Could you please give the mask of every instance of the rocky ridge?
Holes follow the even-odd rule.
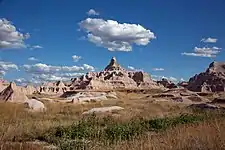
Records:
[[[116,58],[114,56],[109,63],[105,68],[103,71],[97,72],[89,72],[84,75],[80,76],[81,77],[72,78],[70,83],[65,84],[61,81],[55,82],[50,82],[46,83],[39,87],[38,86],[38,91],[39,93],[48,94],[62,94],[69,91],[80,90],[102,90],[123,89],[131,89],[152,88],[163,88],[163,86],[161,86],[151,79],[149,75],[146,73],[142,71],[129,71],[120,66],[117,62]]]
[[[224,92],[225,90],[225,63],[221,62],[212,62],[209,66],[207,70],[206,71],[199,74],[197,74],[189,80],[187,88],[192,91],[201,92]]]
[[[74,89],[99,89],[97,90],[104,89],[127,89],[148,88],[158,88],[160,87],[157,83],[152,80],[148,74],[142,71],[129,71],[121,67],[117,62],[115,57],[113,57],[110,62],[109,64],[103,71],[99,72],[90,72],[80,77],[72,79],[72,82],[70,87]]]

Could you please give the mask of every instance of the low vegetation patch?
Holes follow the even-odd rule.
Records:
[[[48,131],[43,135],[38,137],[39,140],[45,141],[56,145],[61,147],[62,149],[69,148],[69,147],[74,148],[74,145],[79,146],[83,148],[87,146],[92,141],[97,141],[100,143],[114,143],[120,141],[126,140],[130,140],[142,134],[150,132],[157,132],[165,130],[169,128],[176,127],[177,125],[194,123],[198,123],[215,117],[219,118],[220,117],[224,117],[224,113],[199,113],[197,114],[184,114],[180,116],[171,118],[168,117],[164,118],[159,118],[148,120],[150,119],[136,119],[125,122],[116,122],[113,118],[109,117],[99,118],[94,115],[88,118],[83,119],[67,127],[60,126],[53,128]]]

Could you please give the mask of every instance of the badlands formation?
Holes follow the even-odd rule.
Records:
[[[117,62],[115,57],[113,57],[110,62],[104,70],[100,72],[89,72],[79,77],[73,78],[65,84],[61,81],[53,82],[46,83],[41,86],[37,88],[37,92],[45,94],[58,94],[60,95],[66,92],[80,90],[106,90],[137,89],[163,89],[161,90],[176,88],[181,87],[186,88],[191,91],[198,92],[216,92],[225,91],[225,63],[218,62],[214,62],[210,64],[208,69],[206,71],[194,76],[187,82],[183,81],[176,84],[166,79],[162,79],[161,81],[153,81],[150,76],[146,73],[142,71],[129,71],[121,67]]]
[[[196,75],[194,77],[190,78],[187,88],[192,91],[201,92],[224,92],[225,90],[225,63],[219,62],[212,62],[209,66],[207,70],[206,71]]]
[[[163,88],[163,86],[159,84],[152,80],[150,76],[146,73],[142,71],[129,71],[121,67],[117,62],[115,57],[113,57],[110,62],[104,70],[100,72],[89,72],[85,75],[79,76],[81,77],[72,78],[70,83],[65,84],[61,81],[60,81],[53,83],[46,83],[39,87],[38,88],[38,92],[45,94],[62,94],[69,91],[80,90],[108,90],[129,89],[148,89]]]
[[[18,102],[20,103],[26,101],[28,99],[26,95],[28,92],[27,93],[25,88],[16,86],[17,85],[13,82],[9,84],[9,86],[4,89],[0,94],[0,99],[4,100],[5,101],[14,102]]]
[[[61,81],[44,83],[44,84],[36,88],[28,84],[26,87],[17,86],[13,81],[7,86],[3,85],[3,82],[1,82],[1,88],[0,99],[6,102],[10,102],[23,103],[29,108],[33,110],[46,110],[43,103],[39,101],[47,100],[50,102],[55,102],[80,104],[84,104],[92,102],[96,102],[105,100],[110,99],[118,99],[116,92],[112,92],[115,90],[128,89],[159,89],[164,87],[152,80],[148,74],[142,71],[129,71],[121,67],[117,62],[115,57],[113,57],[110,62],[104,70],[100,72],[89,72],[85,75],[75,78],[71,79],[71,82],[67,82],[66,84]],[[43,95],[42,98],[31,97],[33,98],[28,100],[28,97],[33,95],[38,96]],[[57,99],[53,101],[52,98]],[[113,109],[109,108],[108,110]]]
[[[0,92],[4,90],[9,84],[7,81],[3,80],[0,79]]]
[[[72,82],[71,87],[75,89],[88,89],[93,90],[91,89],[98,90],[121,89],[134,89],[141,88],[139,89],[146,88],[159,88],[159,85],[153,81],[147,73],[140,71],[128,71],[121,67],[117,62],[115,57],[113,57],[110,62],[108,66],[103,70],[105,71],[97,72],[90,72],[85,75],[81,76],[82,77],[72,79]]]
[[[225,63],[214,62],[210,64],[208,69],[204,72],[194,76],[195,77],[190,78],[189,82],[181,82],[176,84],[163,78],[161,81],[153,81],[148,74],[142,71],[130,71],[125,69],[118,64],[116,59],[114,56],[103,71],[97,72],[89,72],[82,76],[70,79],[71,81],[65,83],[61,81],[44,83],[44,84],[36,88],[30,85],[24,87],[18,86],[13,82],[9,83],[5,81],[1,80],[0,85],[0,100],[7,102],[26,103],[26,107],[35,111],[39,110],[43,111],[47,109],[42,101],[54,102],[78,104],[84,104],[89,103],[120,99],[121,97],[116,93],[121,92],[126,92],[141,93],[145,95],[147,100],[149,98],[157,102],[167,101],[172,102],[198,106],[209,106],[206,104],[210,102],[210,100],[203,96],[210,92],[225,92]],[[157,94],[149,93],[149,91],[154,89],[162,92]],[[115,106],[112,108],[105,107],[104,110],[110,110],[114,108],[122,108]],[[88,112],[97,111],[102,112],[98,109],[95,109]],[[32,96],[32,99],[27,98]]]

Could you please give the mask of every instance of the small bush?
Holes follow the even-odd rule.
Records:
[[[174,126],[178,124],[182,124],[193,123],[197,122],[202,121],[204,120],[204,116],[202,115],[182,115],[176,118],[172,119],[171,120],[171,125]]]
[[[142,125],[143,123],[143,126],[149,130],[156,130],[165,129],[169,126],[169,122],[168,118],[163,118],[165,119],[158,119],[143,121]]]
[[[132,122],[121,124],[112,125],[107,127],[104,131],[106,139],[110,139],[111,141],[120,140],[128,140],[132,138],[132,137],[140,134],[144,131],[140,123],[138,122],[132,121]]]

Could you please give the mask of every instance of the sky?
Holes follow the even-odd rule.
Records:
[[[0,78],[19,83],[29,83],[27,82],[39,83],[44,81],[65,80],[78,76],[90,71],[102,71],[114,55],[117,59],[118,63],[129,70],[143,70],[151,75],[153,79],[167,78],[175,82],[188,79],[196,74],[204,71],[212,61],[224,61],[225,57],[225,0],[172,0],[168,1],[164,0],[145,0],[141,1],[133,0],[109,0],[105,1],[89,0],[76,1],[72,0],[58,1],[40,0],[36,1],[30,0],[0,0]]]

